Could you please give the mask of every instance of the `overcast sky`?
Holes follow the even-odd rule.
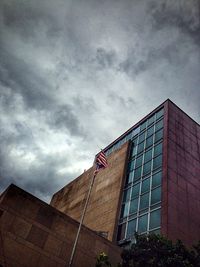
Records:
[[[108,144],[166,99],[169,98],[198,122],[200,122],[200,6],[199,0],[57,0],[0,0],[0,187],[0,191],[4,190],[10,183],[14,183],[45,201],[49,201],[52,194],[90,167],[97,152]]]

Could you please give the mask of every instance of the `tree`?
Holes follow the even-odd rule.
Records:
[[[137,234],[135,235],[136,243],[132,245],[130,249],[123,250],[122,255],[122,267],[200,267],[200,243],[191,250],[185,247],[183,243],[179,240],[173,245],[172,241],[162,236],[153,234],[146,236],[140,236]]]

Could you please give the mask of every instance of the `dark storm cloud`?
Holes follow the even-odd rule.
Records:
[[[54,192],[60,188],[60,180],[63,179],[67,181],[67,179],[71,178],[71,174],[66,172],[65,176],[57,174],[58,165],[67,164],[67,159],[64,160],[59,156],[51,158],[52,157],[45,157],[41,155],[38,159],[40,163],[39,166],[33,164],[28,168],[21,166],[17,166],[16,162],[14,162],[7,152],[7,148],[1,147],[0,155],[1,173],[3,175],[0,179],[1,179],[0,188],[1,191],[5,189],[10,183],[14,183],[35,195],[41,197],[45,200],[48,201],[51,197]]]
[[[112,67],[114,62],[115,62],[115,60],[116,56],[114,51],[106,51],[106,50],[102,48],[98,48],[96,52],[96,59],[95,59],[100,66],[101,68]]]
[[[0,71],[0,82],[2,85],[12,89],[14,92],[18,92],[23,98],[24,102],[28,108],[41,109],[48,108],[52,103],[52,99],[45,93],[40,88],[46,88],[47,84],[45,80],[39,75],[33,67],[23,61],[23,60],[13,56],[7,52],[5,48],[0,44],[0,66],[1,64]]]
[[[45,5],[45,1],[41,2],[42,1],[18,1],[20,2],[12,1],[2,1],[1,5],[2,21],[6,28],[11,29],[16,33],[17,32],[26,42],[30,40],[35,44],[38,44],[39,39],[34,39],[34,37],[38,37],[38,32],[40,32],[42,26],[45,26],[45,34],[49,37],[51,37],[50,42],[52,38],[58,37],[58,34],[61,29],[56,18],[53,13],[49,12],[48,6]],[[49,1],[51,7],[51,1]]]
[[[146,5],[146,12],[149,24],[148,33],[148,37],[145,37],[145,30],[144,33],[144,38],[143,42],[147,41],[145,46],[142,44],[144,48],[143,56],[138,56],[138,50],[136,46],[129,52],[126,60],[120,63],[119,70],[124,71],[133,77],[133,78],[139,74],[153,68],[157,64],[164,59],[168,61],[169,65],[184,66],[187,62],[188,58],[184,57],[180,52],[184,50],[184,46],[195,46],[196,51],[199,51],[200,31],[200,18],[199,20],[200,1],[191,1],[191,4],[181,1],[174,2],[172,1],[151,1]],[[159,33],[164,35],[161,41],[159,39]],[[175,39],[173,29],[176,33],[176,37]],[[186,38],[190,38],[189,44]],[[155,38],[155,42],[150,41]],[[159,41],[163,43],[161,47]],[[170,33],[165,35],[164,34],[165,32]],[[198,52],[196,56],[199,56]]]
[[[60,131],[60,129],[68,129],[71,135],[74,136],[78,135],[83,136],[84,134],[82,127],[80,126],[78,118],[73,114],[73,107],[65,104],[65,105],[59,107],[52,113],[50,117],[49,118],[47,113],[47,121],[51,126]]]
[[[200,42],[200,21],[199,17],[200,9],[200,0],[195,0],[197,1],[191,1],[190,7],[188,2],[188,6],[190,8],[186,8],[187,6],[183,3],[177,6],[176,3],[171,3],[171,5],[167,4],[167,1],[163,1],[159,4],[155,1],[151,1],[148,5],[147,11],[150,15],[151,14],[153,30],[160,30],[167,26],[179,28],[183,33],[189,35],[199,46]]]

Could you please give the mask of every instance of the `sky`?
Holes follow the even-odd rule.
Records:
[[[110,143],[147,114],[168,98],[174,102],[200,124],[200,0],[194,0],[55,0],[0,0],[0,193],[12,182],[45,201],[49,202],[53,194],[92,165],[96,153]]]

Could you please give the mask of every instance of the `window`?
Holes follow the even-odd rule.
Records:
[[[134,161],[133,159],[130,163],[129,161],[129,166],[128,166],[130,173],[134,168]]]
[[[123,199],[123,202],[125,202],[129,200],[130,198],[130,193],[131,189],[130,188],[124,191]]]
[[[159,172],[155,174],[152,176],[152,188],[153,188],[160,185],[161,184],[162,172]]]
[[[132,189],[131,199],[132,198],[134,198],[138,196],[139,194],[140,187],[140,183],[139,183],[135,185],[134,185]]]
[[[163,129],[160,130],[155,133],[155,143],[160,140],[162,139],[163,135]]]
[[[151,205],[153,205],[161,201],[161,187],[159,187],[157,188],[153,190],[152,189],[151,196]]]
[[[146,193],[142,195],[141,194],[140,201],[140,210],[147,208],[149,205],[149,193],[150,192]]]
[[[133,143],[128,166],[126,181],[122,202],[119,223],[118,240],[121,240],[120,244],[134,239],[134,233],[137,229],[138,234],[146,234],[150,232],[160,231],[161,193],[162,171],[162,154],[163,146],[162,142],[163,134],[163,122],[162,118],[163,114],[163,109],[149,118],[137,128],[137,133],[135,136],[129,133],[126,138],[127,139],[129,135],[133,138],[132,143]]]
[[[150,189],[150,178],[146,178],[148,179],[143,180],[141,190],[141,194],[149,191]]]
[[[155,157],[162,153],[162,143],[160,143],[154,147],[154,157]]]
[[[159,155],[159,156],[153,159],[153,170],[162,166],[162,155]]]
[[[117,240],[121,240],[125,238],[125,236],[126,224],[125,223],[120,225],[119,225],[118,229]]]
[[[157,131],[163,127],[163,120],[161,120],[155,124],[155,131]]]
[[[154,126],[150,127],[147,131],[147,137],[151,136],[154,132]]]
[[[137,127],[137,128],[133,130],[133,136],[134,136],[140,132],[140,127]]]
[[[162,109],[156,113],[156,119],[158,119],[163,116],[164,112],[164,109]]]
[[[142,125],[141,123],[140,130],[140,131],[144,130],[146,127],[146,120]]]
[[[152,136],[146,139],[146,148],[150,147],[151,145],[152,147],[153,141],[153,136]]]
[[[138,149],[137,153],[139,154],[140,153],[144,150],[144,142],[143,142],[138,145]]]
[[[137,212],[138,208],[138,198],[134,199],[130,202],[130,214]]]
[[[154,121],[154,115],[148,119],[148,126],[152,124]]]
[[[142,167],[138,167],[140,168],[135,169],[134,176],[134,181],[138,180],[141,176]]]
[[[146,162],[152,159],[152,149],[151,149],[147,151],[146,151],[144,155],[144,162]]]
[[[160,227],[161,221],[161,209],[157,209],[159,210],[152,211],[150,214],[150,227],[149,225],[150,230],[155,228]]]
[[[138,225],[138,232],[140,233],[148,231],[147,230],[148,215],[146,215],[148,214],[144,215],[140,217],[139,216]]]
[[[127,233],[127,237],[135,236],[134,235],[134,234],[136,230],[136,219],[132,220],[128,222]]]
[[[145,163],[143,167],[143,176],[144,176],[150,173],[151,171],[151,161],[150,161],[146,163]]]
[[[128,204],[129,204],[127,201],[126,203],[122,205],[121,214],[120,218],[121,217],[122,218],[127,216],[128,214]]]
[[[134,146],[132,149],[132,157],[136,155],[137,151],[137,146]]]
[[[126,184],[128,184],[132,182],[133,178],[133,171],[129,172],[131,173],[128,173],[126,180]]]
[[[135,168],[136,168],[142,165],[142,163],[143,155],[140,156],[136,158],[136,163]]]
[[[139,135],[139,141],[138,142],[140,143],[144,141],[145,137],[145,132]]]

